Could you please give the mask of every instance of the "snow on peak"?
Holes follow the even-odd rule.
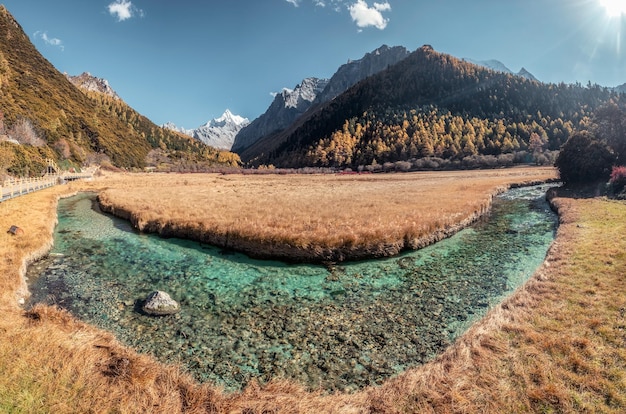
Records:
[[[212,121],[215,126],[219,124],[224,125],[230,123],[238,126],[244,124],[248,124],[249,120],[248,119],[238,115],[234,115],[229,109],[226,109],[224,113],[220,117],[208,122],[211,123]]]
[[[248,119],[238,115],[233,114],[230,110],[226,109],[224,113],[219,117],[211,120],[205,124],[195,129],[188,130],[184,128],[180,128],[170,122],[161,126],[190,136],[201,141],[207,145],[220,149],[227,150],[231,150],[235,137],[239,131],[250,123]]]

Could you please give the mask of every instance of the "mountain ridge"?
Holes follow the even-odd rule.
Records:
[[[65,76],[76,86],[87,91],[96,92],[102,93],[111,97],[115,99],[121,100],[121,98],[113,88],[109,84],[108,80],[101,78],[96,77],[92,75],[88,72],[83,72],[82,74],[74,76],[69,74],[65,73]]]
[[[371,163],[404,160],[432,155],[458,161],[469,155],[496,155],[531,149],[530,138],[539,136],[541,150],[557,151],[577,124],[596,107],[607,101],[611,95],[607,89],[596,86],[585,89],[578,85],[546,84],[483,67],[436,51],[425,44],[402,61],[364,80],[305,116],[281,133],[262,139],[240,154],[243,160],[253,165],[272,164],[278,167],[322,166],[349,167]],[[463,134],[465,128],[470,132],[477,128],[479,133]]]
[[[523,67],[517,72],[515,72],[510,69],[504,64],[498,60],[494,59],[483,61],[479,61],[472,59],[467,58],[463,58],[462,60],[490,69],[501,72],[526,78],[527,79],[535,81],[539,81],[536,77],[526,69]]]

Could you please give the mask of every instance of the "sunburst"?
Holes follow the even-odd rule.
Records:
[[[626,16],[626,0],[598,0],[599,2],[604,8],[607,15],[614,18],[617,17]]]

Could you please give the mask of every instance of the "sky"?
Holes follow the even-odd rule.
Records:
[[[382,45],[403,46],[412,51],[427,43],[437,51],[475,60],[497,59],[517,73],[523,66],[542,82],[596,83],[606,87],[626,84],[626,0],[233,0],[0,0],[17,20],[38,50],[61,72],[76,75],[85,72],[107,80],[113,89],[132,107],[158,124],[172,122],[180,127],[195,128],[222,114],[226,109],[252,120],[266,111],[275,94],[285,88],[292,89],[306,77],[330,78],[342,64],[358,59]]]

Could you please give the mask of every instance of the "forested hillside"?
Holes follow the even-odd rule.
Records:
[[[613,92],[595,85],[546,84],[521,77],[490,70],[435,51],[430,46],[423,46],[399,63],[363,81],[300,121],[282,134],[262,140],[242,154],[242,158],[252,164],[272,164],[282,167],[316,166],[353,167],[390,162],[416,160],[427,157],[470,163],[472,159],[483,156],[497,157],[504,154],[539,161],[543,155],[559,149],[574,131],[587,125],[594,110],[612,99],[620,99]]]
[[[7,172],[14,175],[39,175],[44,168],[46,158],[53,158],[59,162],[79,166],[89,158],[105,159],[115,166],[127,168],[143,167],[150,150],[157,149],[169,157],[193,159],[211,163],[223,162],[236,164],[239,160],[236,155],[228,153],[223,154],[198,142],[171,131],[164,130],[136,112],[122,101],[97,93],[83,93],[58,71],[38,52],[18,23],[4,7],[0,6],[0,129],[0,173]]]

